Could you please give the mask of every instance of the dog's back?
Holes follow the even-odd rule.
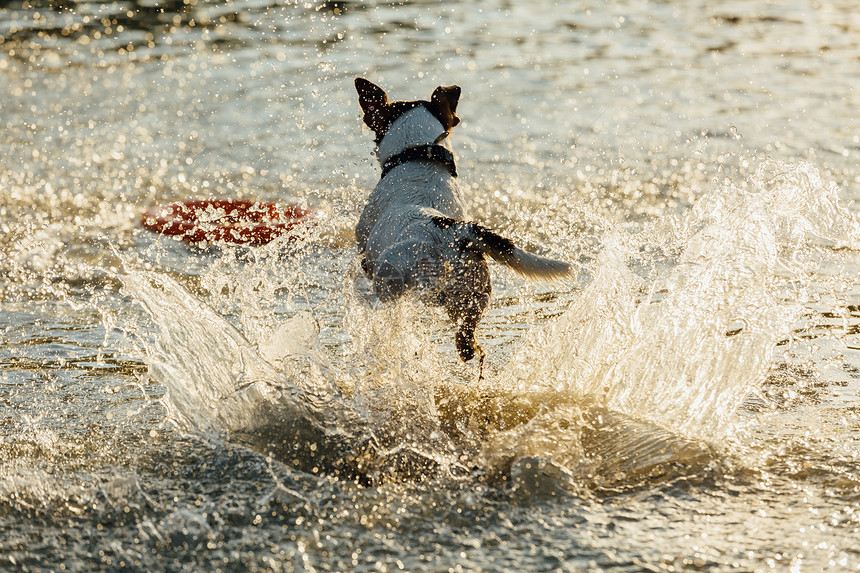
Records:
[[[444,215],[460,220],[465,219],[466,211],[461,190],[456,180],[447,169],[437,163],[416,161],[399,165],[379,181],[370,195],[356,227],[356,238],[360,252],[365,255],[368,239],[381,219],[389,220],[388,225],[402,223],[397,214],[406,212],[416,207],[425,207],[437,210]],[[435,141],[444,131],[436,118],[423,107],[416,107],[394,121],[379,147],[378,153],[380,162],[384,163],[400,151]],[[449,143],[446,138],[437,144],[450,150]],[[391,233],[391,229],[380,228],[376,231]]]

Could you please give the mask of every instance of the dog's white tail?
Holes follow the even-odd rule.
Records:
[[[518,273],[530,278],[538,278],[551,279],[564,277],[570,273],[572,267],[569,263],[537,255],[519,248],[509,239],[502,236],[487,228],[475,223],[467,223],[444,217],[435,217],[434,222],[439,228],[452,230],[462,248],[475,248],[490,257],[495,261],[508,267]]]

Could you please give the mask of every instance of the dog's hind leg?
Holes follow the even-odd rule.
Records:
[[[460,357],[466,363],[477,355],[483,356],[483,351],[476,341],[476,329],[489,304],[492,290],[488,266],[481,253],[473,250],[458,250],[453,258],[448,259],[449,271],[444,296],[444,305],[449,316],[458,329],[455,338],[455,344]]]

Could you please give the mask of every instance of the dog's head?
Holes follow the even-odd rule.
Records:
[[[355,86],[359,96],[359,102],[364,113],[363,120],[365,124],[373,130],[376,135],[376,143],[379,144],[395,120],[408,111],[419,106],[423,106],[427,109],[437,118],[447,133],[461,121],[456,114],[456,110],[461,91],[460,86],[440,86],[435,89],[430,100],[398,101],[390,102],[386,93],[382,88],[363,78],[355,78]]]

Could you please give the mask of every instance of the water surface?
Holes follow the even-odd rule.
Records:
[[[5,2],[0,10],[0,525],[0,567],[12,570],[585,570],[851,570],[860,566],[860,433],[858,227],[853,202],[859,194],[860,21],[853,3],[631,2],[605,4],[488,1],[469,4],[434,2]],[[359,74],[384,86],[395,99],[426,98],[440,83],[463,86],[453,144],[472,216],[522,243],[574,263],[577,276],[558,284],[532,284],[493,266],[494,299],[478,333],[489,355],[484,378],[457,360],[443,314],[408,300],[393,308],[375,307],[357,266],[351,228],[379,173],[351,84]],[[237,197],[306,205],[318,210],[318,224],[301,239],[254,248],[190,247],[141,229],[139,215],[154,203],[205,197]]]

